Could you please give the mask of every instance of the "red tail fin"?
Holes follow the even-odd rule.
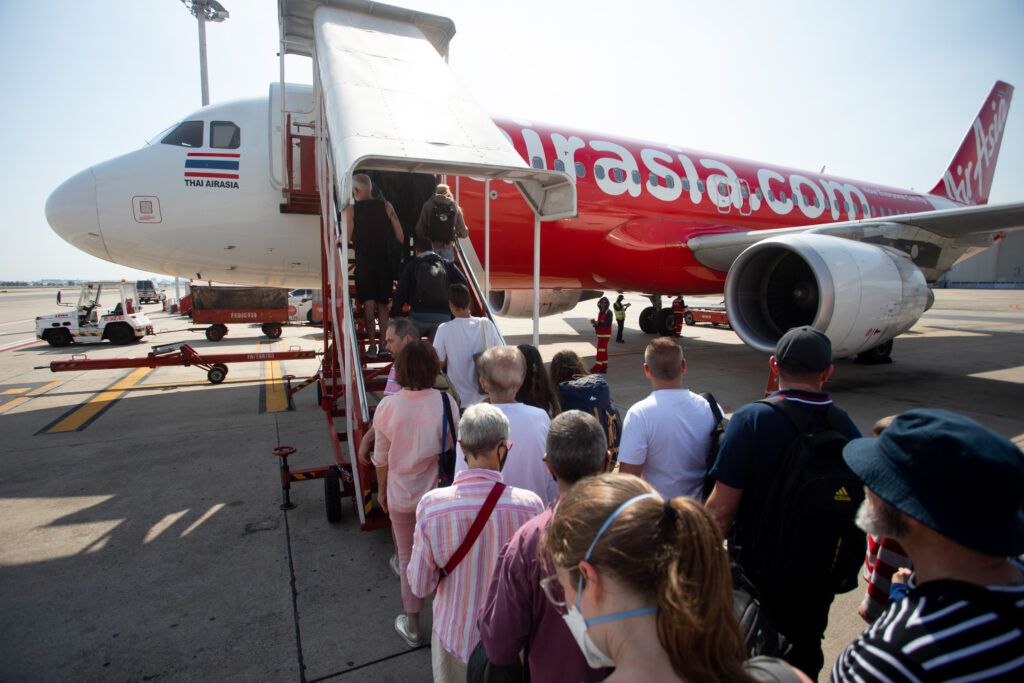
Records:
[[[930,193],[964,204],[979,205],[987,203],[990,189],[1014,87],[1002,81],[997,81],[943,176]]]

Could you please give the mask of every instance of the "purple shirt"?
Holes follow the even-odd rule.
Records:
[[[528,644],[530,674],[532,683],[589,683],[604,680],[613,669],[591,669],[561,616],[546,598],[539,584],[542,572],[538,558],[538,547],[542,534],[551,521],[553,513],[553,503],[544,512],[525,523],[501,550],[488,589],[487,595],[479,614],[480,636],[491,662],[497,665],[510,665]]]

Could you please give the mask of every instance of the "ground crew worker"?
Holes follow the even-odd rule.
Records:
[[[672,332],[672,336],[681,336],[681,331],[684,318],[686,305],[682,295],[678,295],[672,302],[673,319]]]
[[[618,329],[616,341],[619,343],[624,343],[623,336],[623,332],[626,309],[632,304],[628,303],[623,303],[624,296],[620,292],[613,306],[616,321]]]
[[[610,304],[608,297],[601,297],[598,303],[599,313],[597,319],[591,319],[590,323],[594,326],[597,336],[597,346],[596,361],[590,373],[607,373],[608,365],[608,344],[611,337],[612,321],[612,313],[609,308]]]

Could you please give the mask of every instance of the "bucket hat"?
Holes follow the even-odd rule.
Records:
[[[1010,441],[968,418],[945,410],[917,409],[900,414],[877,438],[852,439],[844,448],[843,457],[852,470],[872,492],[904,513],[957,543],[974,550],[996,556],[1008,557],[1024,553],[1024,453]]]

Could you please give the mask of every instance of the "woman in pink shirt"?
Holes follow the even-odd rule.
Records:
[[[419,626],[419,613],[425,602],[411,592],[405,571],[412,551],[416,507],[421,497],[436,486],[438,475],[438,456],[443,449],[454,447],[456,435],[449,430],[442,449],[443,402],[447,401],[456,429],[459,421],[458,406],[450,396],[432,388],[441,365],[433,346],[419,341],[413,341],[404,346],[395,360],[396,379],[402,389],[395,394],[384,398],[378,406],[374,416],[375,441],[372,462],[376,468],[378,483],[378,502],[391,519],[400,579],[403,612],[395,618],[395,629],[410,647],[424,643]]]

